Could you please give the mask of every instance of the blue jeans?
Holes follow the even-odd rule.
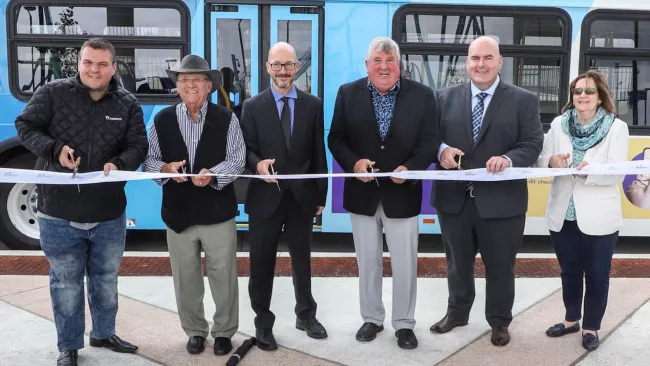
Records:
[[[58,337],[58,347],[60,352],[84,348],[85,315],[84,288],[84,273],[87,277],[88,299],[92,322],[91,337],[101,339],[109,338],[115,334],[115,320],[118,307],[117,276],[124,250],[126,234],[126,219],[124,214],[118,219],[102,222],[90,230],[82,230],[71,226],[69,221],[56,219],[39,218],[41,246],[50,264],[50,290],[54,316]]]

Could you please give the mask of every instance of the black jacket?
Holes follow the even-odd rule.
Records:
[[[103,170],[105,163],[112,162],[121,170],[135,171],[144,160],[148,149],[148,145],[142,109],[134,96],[119,86],[115,78],[111,80],[107,94],[98,101],[93,101],[87,88],[82,85],[78,75],[73,78],[57,80],[39,87],[15,122],[17,132],[24,146],[45,162],[43,170],[57,172],[72,172],[59,163],[59,155],[64,145],[68,145],[81,160],[78,173]],[[76,185],[39,185],[38,210],[50,216],[77,222],[99,222],[118,218],[126,209],[125,182],[80,185],[80,194]]]
[[[294,127],[289,150],[286,146],[273,93],[269,88],[244,102],[241,123],[242,131],[247,148],[247,166],[252,173],[257,173],[257,163],[264,159],[275,159],[274,169],[281,174],[308,174],[327,173],[327,164],[325,152],[323,117],[323,105],[320,99],[297,89],[297,99],[294,106]],[[288,180],[279,180],[280,192],[276,184],[266,182],[260,179],[250,179],[248,189],[245,210],[250,216],[268,218],[276,212],[288,188],[307,215],[314,215],[318,206],[325,206],[328,187],[327,179]]]
[[[402,164],[409,170],[426,170],[435,161],[440,142],[437,117],[437,106],[432,89],[422,84],[402,77],[390,126],[384,140],[381,139],[371,93],[368,87],[368,77],[340,86],[337,96],[328,141],[329,147],[335,160],[345,172],[352,172],[356,162],[361,159],[369,159],[376,162],[375,168],[382,172],[392,172]],[[355,178],[345,178],[343,206],[348,212],[369,216],[374,216],[380,202],[387,217],[392,218],[407,218],[420,215],[422,196],[422,182],[418,180],[396,184],[389,178],[379,178],[379,186],[373,181],[365,183]]]

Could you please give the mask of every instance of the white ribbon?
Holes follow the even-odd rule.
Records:
[[[485,168],[466,170],[438,170],[371,173],[337,173],[315,174],[259,175],[206,174],[212,176],[258,179],[303,179],[361,177],[391,177],[414,180],[488,181],[500,181],[574,175],[627,175],[650,174],[650,161],[630,161],[608,164],[588,165],[581,170],[573,168],[506,168],[502,173],[488,173]],[[151,173],[113,170],[106,176],[102,171],[83,173],[78,173],[74,179],[71,173],[52,172],[35,170],[0,168],[0,183],[21,183],[73,185],[169,178],[199,176],[198,174]]]

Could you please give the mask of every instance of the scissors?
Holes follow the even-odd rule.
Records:
[[[276,176],[277,172],[275,172],[272,164],[270,164],[271,171],[274,176],[275,174]],[[279,191],[281,191],[280,186],[279,188],[279,184],[276,180],[276,184],[277,186]]]
[[[368,168],[369,173],[375,173],[379,171],[379,169],[376,169],[369,165]],[[374,180],[379,188],[379,184],[378,179],[376,176]]]
[[[72,174],[72,179],[75,179],[77,175],[78,171],[78,166],[72,152],[68,150],[68,154],[74,165],[73,176]],[[77,183],[78,191],[80,194],[80,187]]]

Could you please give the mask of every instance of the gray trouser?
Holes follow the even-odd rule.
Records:
[[[216,309],[213,318],[214,323],[210,332],[213,337],[222,337],[231,338],[238,329],[238,319],[239,313],[236,250],[237,241],[235,219],[226,222],[213,225],[204,225],[192,226],[179,234],[168,228],[167,233],[167,239],[173,278],[177,307],[182,327],[188,336],[199,336],[208,337],[209,325],[205,318],[203,302],[204,292],[204,282],[201,261],[201,248],[205,253],[207,275],[211,293]]]
[[[360,304],[363,321],[382,325],[385,317],[385,312],[382,300],[382,287],[383,267],[382,263],[383,245],[382,229],[384,229],[391,260],[393,283],[393,300],[392,325],[396,330],[403,329],[413,329],[415,325],[414,315],[416,302],[417,286],[417,253],[419,229],[417,216],[409,218],[399,219],[387,218],[380,203],[374,217],[355,214],[350,214],[355,248],[359,270],[360,286]]]

